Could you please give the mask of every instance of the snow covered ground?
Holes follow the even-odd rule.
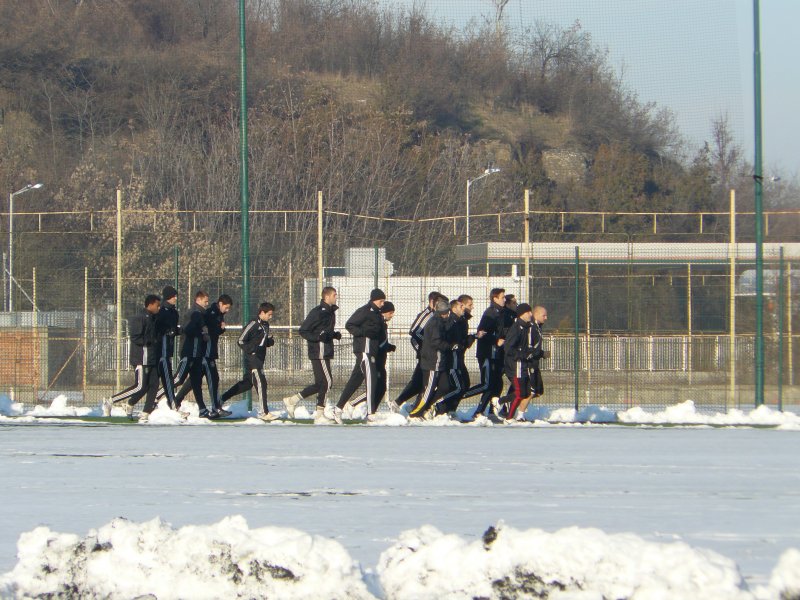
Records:
[[[489,424],[446,426],[443,420],[409,428],[400,417],[388,417],[382,426],[319,427],[249,421],[238,424],[210,423],[190,418],[185,426],[120,426],[53,419],[53,415],[88,414],[96,409],[72,408],[56,399],[53,406],[30,415],[0,398],[0,421],[0,483],[3,517],[0,523],[0,586],[0,596],[44,593],[64,578],[100,596],[131,597],[151,592],[159,598],[260,596],[348,598],[529,597],[548,589],[551,598],[775,598],[792,589],[800,598],[800,551],[800,505],[800,474],[797,467],[799,421],[797,415],[767,409],[705,416],[688,403],[655,413],[634,409],[618,414],[594,407],[581,412],[530,409],[527,417],[544,419],[532,424],[506,426]],[[553,424],[589,420],[606,424]],[[174,422],[155,412],[153,422]]]

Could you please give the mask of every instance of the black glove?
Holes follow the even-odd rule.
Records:
[[[265,342],[265,347],[272,347],[275,343],[274,338],[270,336],[270,337],[267,338]]]
[[[331,334],[332,339],[336,340],[340,340],[342,339],[342,335],[341,332],[336,331]]]
[[[386,343],[384,347],[387,354],[395,351],[396,349],[396,345],[390,343]]]
[[[467,336],[466,348],[470,348],[474,343],[476,339],[474,335],[471,334]]]

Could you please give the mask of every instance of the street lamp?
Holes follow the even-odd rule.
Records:
[[[478,181],[495,173],[498,173],[502,170],[498,168],[491,168],[491,167],[484,170],[483,174],[472,180],[468,179],[466,185],[466,245],[469,245],[470,239],[470,191],[471,185]],[[467,266],[466,275],[469,276],[469,266]]]
[[[17,191],[9,194],[9,229],[8,252],[8,295],[7,306],[8,312],[13,312],[13,288],[14,284],[13,273],[13,203],[14,197],[34,189],[40,189],[44,185],[40,183],[29,184]]]

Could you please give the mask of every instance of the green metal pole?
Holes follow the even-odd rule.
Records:
[[[180,251],[177,245],[174,248],[174,259],[175,273],[174,286],[176,291],[180,289],[179,286],[179,259]],[[177,367],[176,366],[176,362],[178,359],[178,354],[176,351],[173,355],[173,368]]]
[[[249,184],[248,161],[248,135],[247,131],[248,117],[247,109],[246,28],[245,0],[239,0],[240,48],[240,184],[241,210],[241,251],[242,273],[242,324],[248,323],[250,316],[250,288],[249,275],[250,271],[249,242]],[[252,410],[252,399],[248,391],[247,396],[248,410]],[[243,358],[242,364],[243,372],[246,369]]]
[[[785,302],[784,279],[785,274],[784,251],[783,245],[780,248],[778,289],[777,293],[778,297],[777,307],[778,311],[777,325],[778,333],[778,379],[777,383],[778,403],[778,410],[783,411],[782,393],[783,391],[783,374],[784,352],[784,338],[783,334],[784,324]]]
[[[379,249],[376,245],[374,248],[374,288],[378,288],[379,284]]]
[[[579,321],[579,311],[580,303],[579,299],[580,283],[580,264],[579,247],[575,245],[575,286],[574,309],[574,347],[573,351],[574,359],[574,407],[577,412],[579,409],[579,380],[580,358]]]
[[[759,0],[754,0],[754,94],[755,122],[754,201],[755,224],[756,264],[756,296],[755,371],[755,407],[764,404],[764,342],[763,319],[763,217],[762,194],[763,175],[762,170],[762,126],[761,81],[760,31],[760,13]]]

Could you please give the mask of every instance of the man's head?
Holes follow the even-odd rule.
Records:
[[[232,306],[233,302],[232,298],[226,294],[222,294],[218,299],[217,303],[221,314],[225,314],[229,311]]]
[[[268,302],[264,302],[259,305],[259,309],[258,318],[262,321],[268,321],[272,318],[275,309],[274,305]]]
[[[518,306],[518,302],[514,294],[506,294],[504,297],[504,306],[511,310],[516,310],[517,306]]]
[[[428,298],[428,304],[430,309],[433,310],[435,307],[436,302],[441,295],[438,291],[433,291],[429,293]]]
[[[322,301],[332,307],[337,302],[338,294],[336,288],[327,286],[322,289]]]
[[[155,314],[159,312],[160,306],[160,297],[154,294],[150,294],[145,297],[144,302],[144,306],[147,311],[151,314]]]
[[[465,306],[459,299],[455,299],[450,302],[450,309],[451,313],[459,317],[463,315],[465,311]]]
[[[458,297],[458,301],[464,306],[464,310],[466,314],[470,314],[473,309],[474,302],[472,297],[466,294],[462,294],[462,295]]]
[[[533,314],[532,309],[530,305],[526,303],[522,303],[517,306],[515,310],[518,317],[522,320],[526,322],[530,322]]]
[[[209,304],[209,297],[208,293],[202,290],[198,290],[195,295],[195,303],[199,305],[204,308],[207,308]]]
[[[374,305],[380,309],[386,301],[386,295],[380,288],[376,288],[371,291],[370,296],[370,300]]]
[[[495,288],[490,291],[490,301],[495,304],[502,307],[505,303],[505,289],[501,288]]]
[[[533,310],[533,319],[540,325],[544,324],[547,320],[548,317],[546,308],[542,306],[536,306]]]
[[[162,302],[168,303],[173,306],[177,305],[177,300],[178,292],[172,285],[168,285],[163,288],[162,295]]]
[[[385,322],[387,322],[391,320],[395,313],[395,307],[392,302],[387,300],[380,309],[380,312]]]
[[[434,309],[435,311],[440,317],[445,318],[449,315],[450,309],[450,304],[448,299],[444,296],[440,296],[437,300]]]

